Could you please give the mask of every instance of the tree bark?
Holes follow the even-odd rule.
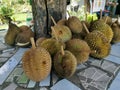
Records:
[[[50,17],[52,16],[55,20],[56,22],[62,18],[66,18],[66,0],[32,0],[32,7],[33,15],[34,23],[34,27],[35,37],[36,39],[40,37],[46,37],[50,36],[50,32],[51,30],[50,28],[52,24],[53,26],[53,23]]]
[[[86,8],[87,12],[90,12],[90,1],[88,0],[84,0],[84,4]]]

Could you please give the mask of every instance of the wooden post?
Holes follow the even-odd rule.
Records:
[[[68,1],[64,0],[32,0],[32,4],[31,2],[32,5],[33,17],[35,25],[34,24],[35,37],[36,39],[40,37],[44,37],[42,36],[47,37],[51,35],[49,34],[51,30],[50,28],[52,24],[53,26],[53,22],[52,22],[50,17],[52,16],[55,20],[56,22],[62,18],[66,18],[66,4],[67,6],[66,2]]]

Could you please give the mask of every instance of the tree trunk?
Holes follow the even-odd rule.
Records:
[[[90,1],[88,0],[84,0],[84,4],[86,8],[87,12],[90,12]]]
[[[46,37],[50,36],[50,32],[51,30],[50,28],[52,24],[53,26],[53,23],[50,17],[52,16],[55,20],[56,22],[62,18],[66,18],[66,0],[32,0],[32,5],[33,17],[35,25],[34,26],[35,37],[36,39],[40,37]]]

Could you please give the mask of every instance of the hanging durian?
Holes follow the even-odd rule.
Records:
[[[81,21],[79,20],[80,19],[75,16],[70,16],[67,21],[67,25],[73,33],[80,33],[81,32],[83,27]]]
[[[31,37],[32,48],[26,51],[23,56],[22,59],[22,63],[23,69],[25,73],[28,77],[30,79],[34,81],[37,81],[38,82],[45,79],[49,74],[51,70],[51,57],[48,51],[41,47],[36,47],[34,41],[33,37],[32,39]]]
[[[77,64],[79,64],[83,63],[87,61],[89,57],[89,55],[91,52],[90,48],[86,42],[82,40],[78,39],[72,39],[67,42],[66,43],[66,49],[73,53],[75,56],[77,60]]]
[[[23,26],[20,26],[21,31],[17,36],[15,41],[17,46],[25,47],[26,46],[30,45],[30,37],[34,37],[34,32],[30,29],[31,28],[25,25],[21,25]]]
[[[54,57],[53,63],[53,67],[55,70],[55,71],[59,77],[65,78],[69,78],[70,77],[75,73],[77,65],[77,61],[75,57],[71,52],[66,50],[64,51],[62,47],[62,50],[57,53]]]
[[[9,45],[15,45],[15,40],[20,31],[20,29],[17,25],[12,23],[13,22],[9,22],[8,30],[4,38],[5,39],[5,43]]]

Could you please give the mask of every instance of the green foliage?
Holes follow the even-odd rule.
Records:
[[[3,23],[7,23],[10,19],[11,21],[11,17],[14,13],[14,11],[10,6],[6,5],[2,5],[0,8],[0,18],[2,22]]]
[[[14,10],[8,6],[2,6],[0,9],[0,15],[4,16],[8,16],[9,17],[13,15],[13,12]]]
[[[23,0],[18,0],[19,5],[20,4],[24,4],[26,2]]]

